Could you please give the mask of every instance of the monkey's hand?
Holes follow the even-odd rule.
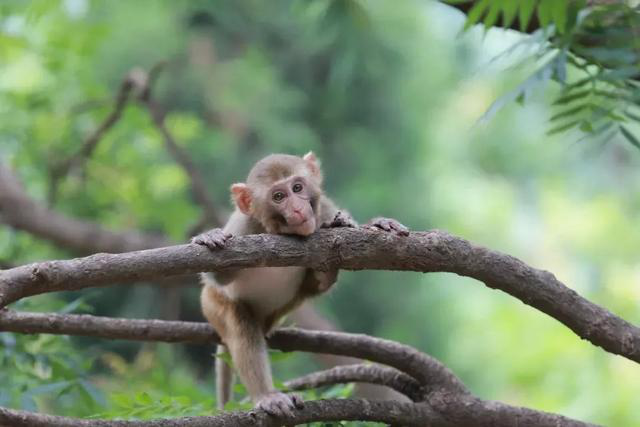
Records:
[[[322,224],[321,228],[337,228],[344,227],[353,228],[357,227],[357,223],[353,219],[347,212],[342,211],[338,211],[334,217],[331,222],[326,223]]]
[[[363,227],[372,230],[381,230],[391,232],[400,236],[409,236],[409,229],[405,226],[396,220],[391,218],[378,217],[373,219],[367,224]]]
[[[227,240],[233,236],[229,233],[225,233],[221,228],[215,228],[206,232],[196,236],[191,239],[191,243],[203,245],[207,247],[211,250],[219,249],[224,247]]]
[[[264,396],[257,402],[255,407],[266,412],[271,415],[278,416],[285,416],[294,417],[293,409],[300,409],[304,407],[304,403],[301,397],[296,394],[287,394],[278,391],[274,391]]]

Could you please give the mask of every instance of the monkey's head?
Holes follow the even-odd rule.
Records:
[[[319,226],[317,213],[318,201],[321,195],[322,175],[318,161],[313,153],[309,152],[303,157],[281,154],[270,155],[257,162],[250,172],[246,183],[236,183],[231,186],[232,197],[239,210],[260,222],[268,233],[277,234],[295,234],[305,236],[312,234]]]

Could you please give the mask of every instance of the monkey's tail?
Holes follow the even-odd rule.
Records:
[[[217,346],[215,367],[216,375],[216,389],[217,407],[219,410],[223,410],[225,405],[231,398],[233,382],[233,375],[232,368],[224,359],[230,357],[227,349],[224,345],[220,344]],[[226,357],[221,355],[226,352]]]

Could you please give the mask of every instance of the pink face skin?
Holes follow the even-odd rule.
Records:
[[[307,184],[305,178],[298,176],[293,176],[276,183],[271,187],[269,195],[269,202],[274,211],[281,215],[283,224],[280,225],[280,233],[287,234],[295,234],[303,236],[307,236],[313,233],[316,229],[316,220],[312,205],[312,201],[314,197],[313,192]]]

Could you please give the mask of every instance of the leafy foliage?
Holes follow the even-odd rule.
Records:
[[[520,30],[526,31],[532,26],[545,36],[538,57],[543,58],[551,55],[552,59],[544,61],[533,74],[512,91],[494,103],[484,117],[489,117],[509,101],[522,100],[537,87],[551,79],[560,84],[560,92],[553,103],[555,113],[551,116],[549,134],[578,129],[586,135],[606,142],[616,135],[620,135],[635,147],[640,148],[638,138],[635,134],[640,123],[640,35],[640,6],[632,6],[630,2],[603,2],[587,8],[586,1],[552,0],[530,0],[522,1],[500,0],[474,1],[467,14],[464,30],[481,22],[487,30],[494,26],[511,27],[516,20]],[[453,1],[448,3],[470,3]]]
[[[0,381],[3,385],[0,389],[0,405],[21,408],[34,411],[43,408],[54,406],[69,414],[84,415],[91,412],[104,403],[105,399],[102,393],[90,377],[90,372],[95,360],[91,355],[77,349],[69,337],[45,335],[25,335],[0,332]],[[18,307],[27,310],[36,307],[40,309],[60,309],[66,313],[82,307],[88,307],[80,300],[67,304],[57,299],[47,296],[21,302]]]
[[[183,241],[200,214],[189,192],[188,178],[167,153],[161,137],[143,108],[132,102],[83,167],[74,169],[59,185],[56,198],[48,200],[49,166],[77,151],[108,114],[121,79],[133,66],[149,67],[163,59],[171,64],[157,82],[157,99],[168,109],[167,126],[211,184],[209,190],[222,209],[229,209],[228,185],[244,177],[252,161],[271,151],[302,153],[314,149],[323,161],[328,193],[362,221],[377,215],[395,216],[417,230],[439,227],[514,255],[557,274],[586,296],[638,324],[637,249],[640,245],[636,214],[640,205],[640,156],[628,156],[633,145],[608,144],[596,152],[566,144],[556,135],[544,135],[544,119],[588,102],[605,105],[617,116],[637,115],[634,105],[593,92],[632,92],[616,73],[623,65],[594,64],[572,48],[589,15],[566,13],[565,31],[553,29],[558,10],[542,11],[550,25],[522,42],[532,48],[530,80],[511,70],[478,77],[472,70],[491,55],[479,34],[456,40],[457,19],[422,0],[396,2],[336,1],[218,1],[4,0],[0,4],[0,159],[10,164],[33,197],[64,214],[96,222],[115,230],[139,229]],[[637,366],[607,355],[577,339],[562,326],[510,299],[455,276],[365,271],[341,273],[339,286],[317,303],[341,328],[406,342],[442,359],[480,396],[561,413],[605,425],[639,425],[640,376]],[[211,348],[136,344],[114,341],[1,334],[0,392],[5,405],[64,415],[123,417],[149,417],[184,411],[212,413],[214,393]],[[183,320],[200,320],[196,289],[181,289],[179,297],[167,298],[168,288],[140,285],[81,292],[97,315],[168,318],[176,301]],[[33,235],[0,225],[0,261],[12,264],[75,256]],[[538,18],[537,0],[498,2],[495,25],[511,21],[516,28],[532,28]],[[549,129],[577,119],[595,128],[613,122],[607,133],[621,127],[636,136],[636,121],[614,122],[608,115],[600,119],[587,108],[555,119]],[[74,293],[34,301],[17,309],[74,312],[87,309]],[[274,366],[276,379],[289,379],[317,368],[316,361],[298,352]],[[494,81],[516,81],[526,83],[492,108],[486,128],[472,125],[494,98]],[[349,395],[350,385],[309,393],[308,397]],[[551,80],[564,81],[569,91],[548,94],[541,90]],[[245,391],[238,384],[237,399],[229,408],[246,408]],[[570,86],[594,75],[599,77],[579,87]],[[527,101],[522,108],[514,108],[513,101]],[[98,390],[93,395],[78,380]]]

